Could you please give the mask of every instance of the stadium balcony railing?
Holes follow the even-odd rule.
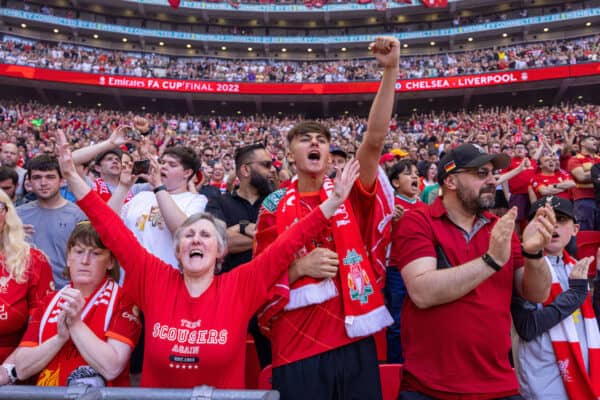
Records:
[[[371,43],[376,36],[384,34],[392,35],[401,40],[424,39],[431,40],[437,38],[478,34],[508,29],[521,29],[556,23],[575,22],[579,20],[589,20],[600,16],[600,7],[592,8],[539,16],[497,21],[450,28],[410,32],[392,33],[381,32],[376,34],[350,35],[312,36],[251,36],[227,34],[211,34],[153,29],[104,23],[62,17],[8,8],[0,8],[0,17],[7,17],[16,19],[22,22],[32,22],[44,24],[51,24],[58,27],[134,36],[142,38],[149,38],[181,40],[199,43],[217,43],[221,44],[232,43],[247,45],[324,45],[353,43]]]
[[[0,388],[0,398],[7,400],[18,400],[22,399],[35,400],[112,400],[156,400],[160,399],[181,400],[279,400],[279,395],[278,391],[255,390],[222,390],[207,386],[199,386],[192,389],[135,388],[131,387],[112,387],[94,388],[87,385],[80,385],[65,387],[47,387],[16,385],[7,385]]]

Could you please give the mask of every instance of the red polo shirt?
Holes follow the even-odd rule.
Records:
[[[519,239],[513,233],[512,242],[512,256],[499,272],[494,274],[465,296],[453,302],[425,309],[418,309],[408,295],[401,314],[401,328],[402,344],[405,358],[402,390],[416,390],[440,399],[490,399],[518,394],[518,383],[507,356],[511,346],[510,335],[511,318],[510,307],[515,269],[523,265]],[[488,251],[491,230],[498,217],[486,212],[475,222],[473,231],[469,235],[449,220],[442,199],[438,198],[430,207],[413,210],[402,218],[399,231],[403,233],[397,236],[394,245],[398,250],[400,270],[412,261],[424,257],[436,257],[436,245],[441,247],[451,266],[458,266],[481,256]]]

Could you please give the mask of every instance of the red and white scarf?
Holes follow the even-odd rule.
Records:
[[[283,309],[291,310],[324,302],[338,295],[337,286],[333,279],[337,279],[343,300],[346,332],[351,338],[371,335],[394,322],[384,304],[380,288],[385,276],[385,262],[390,236],[393,205],[393,189],[387,185],[382,170],[378,177],[374,220],[371,231],[363,233],[371,248],[367,250],[349,200],[343,203],[331,218],[330,226],[339,260],[339,272],[335,278],[322,280],[304,276],[289,287],[280,283],[274,287],[275,300],[264,309],[260,318],[268,321]],[[281,233],[301,219],[302,214],[296,176],[277,207],[277,232]],[[329,178],[325,178],[319,194],[321,201],[326,200],[333,190],[334,184]],[[308,245],[297,254],[300,258],[314,249],[316,245]]]
[[[93,191],[97,192],[104,201],[107,202],[111,199],[112,194],[110,190],[103,179],[100,177],[94,180],[94,185],[92,188]],[[129,191],[126,198],[124,202],[125,203],[129,202],[133,196],[132,192]]]
[[[103,338],[110,325],[119,292],[119,286],[111,279],[106,279],[88,299],[81,314],[81,319],[99,338]],[[65,386],[70,373],[82,365],[88,365],[70,339],[58,353],[39,374],[37,386]],[[57,320],[61,310],[60,305],[62,301],[61,295],[64,290],[73,286],[69,284],[56,293],[48,305],[41,320],[38,339],[40,344],[58,334]]]
[[[585,399],[595,399],[600,397],[600,333],[592,305],[591,294],[589,293],[580,308],[587,339],[588,351],[589,375],[586,369],[574,320],[574,314],[572,314],[549,330],[549,334],[565,389],[570,399],[574,400]],[[550,294],[544,305],[549,305],[563,292],[555,270],[548,262],[552,277],[552,284]],[[564,253],[563,258],[567,274],[570,274],[575,262],[568,254]]]

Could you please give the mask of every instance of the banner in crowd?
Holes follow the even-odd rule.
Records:
[[[109,75],[47,69],[16,65],[0,64],[0,76],[55,82],[116,88],[193,93],[221,93],[275,95],[286,94],[327,95],[346,94],[375,93],[380,85],[378,81],[339,82],[333,83],[275,83],[203,81]],[[587,76],[600,75],[600,62],[535,69],[502,71],[484,74],[431,78],[397,80],[396,92],[410,92],[472,88]]]

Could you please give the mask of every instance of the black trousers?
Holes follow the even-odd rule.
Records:
[[[436,400],[435,398],[418,392],[413,392],[405,391],[401,392],[398,400]],[[494,399],[496,400],[524,400],[521,395],[515,395],[511,396]]]
[[[373,337],[368,337],[357,342],[305,359],[273,369],[272,378],[273,388],[280,392],[282,400],[381,400],[382,396],[375,343]]]

